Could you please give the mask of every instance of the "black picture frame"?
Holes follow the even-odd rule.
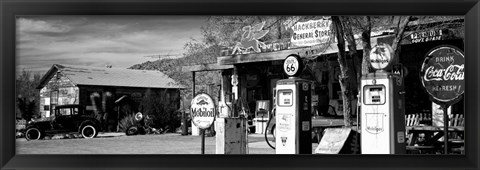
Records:
[[[478,105],[479,93],[478,88],[479,74],[479,25],[480,5],[478,0],[360,0],[236,0],[225,1],[217,0],[206,0],[202,1],[188,0],[155,0],[142,0],[138,1],[130,0],[90,0],[86,1],[74,0],[1,0],[0,5],[1,24],[0,90],[0,168],[5,169],[67,169],[167,169],[375,169],[479,169],[479,133],[480,125]],[[15,155],[15,99],[15,17],[19,15],[465,15],[466,30],[465,43],[465,55],[470,57],[466,57],[466,88],[465,99],[466,127],[465,155],[139,155]]]

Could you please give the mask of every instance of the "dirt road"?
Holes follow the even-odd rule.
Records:
[[[58,139],[31,141],[27,141],[23,139],[17,139],[16,146],[17,154],[201,154],[201,136],[183,136],[179,134],[148,135],[126,136],[120,134],[111,135],[105,134],[93,139],[85,139],[81,138],[71,139]],[[248,139],[249,143],[249,154],[275,154],[275,150],[271,149],[264,140],[264,136],[260,134],[251,134]],[[215,137],[205,137],[205,154],[215,154]],[[313,144],[312,152],[316,148],[316,144]]]

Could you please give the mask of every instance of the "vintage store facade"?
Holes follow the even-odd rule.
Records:
[[[283,61],[289,54],[299,54],[308,66],[299,77],[314,81],[315,90],[313,100],[312,107],[323,100],[328,100],[329,105],[334,106],[336,117],[342,117],[342,100],[340,96],[340,88],[338,77],[340,71],[337,56],[338,49],[336,43],[332,42],[303,47],[292,47],[291,41],[268,44],[259,51],[243,54],[232,54],[232,49],[223,50],[221,57],[217,57],[217,63],[186,67],[184,70],[193,72],[215,70],[222,70],[223,79],[220,100],[232,104],[232,92],[238,94],[236,98],[239,104],[248,109],[251,116],[255,116],[257,101],[269,101],[271,107],[273,104],[273,89],[277,80],[287,78],[282,69]],[[438,45],[451,45],[464,50],[464,19],[458,19],[449,21],[450,25],[443,27],[437,27],[440,23],[432,23],[424,24],[420,28],[412,26],[407,27],[404,38],[401,43],[401,52],[399,61],[406,70],[404,77],[406,93],[405,99],[406,115],[411,114],[425,113],[431,115],[436,106],[430,101],[427,93],[422,87],[419,75],[421,67],[427,52]],[[386,32],[372,35],[371,42],[372,46],[382,43],[391,44],[394,38],[393,32]],[[451,107],[451,113],[464,114],[464,101],[462,100]],[[357,54],[362,56],[362,48],[361,43],[357,38]],[[237,80],[232,80],[232,77],[238,79],[237,86],[231,84]],[[347,62],[354,64],[352,60],[348,58]]]

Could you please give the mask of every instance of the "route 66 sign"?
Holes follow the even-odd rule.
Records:
[[[294,76],[298,76],[303,68],[303,62],[301,62],[301,59],[299,55],[295,54],[289,54],[291,55],[287,56],[284,62],[283,67],[285,74],[292,77]]]

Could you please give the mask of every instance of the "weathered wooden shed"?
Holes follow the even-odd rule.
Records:
[[[149,91],[153,94],[160,95],[165,99],[171,101],[176,108],[180,107],[180,89],[185,88],[165,74],[159,71],[145,70],[136,70],[119,68],[103,67],[96,67],[60,64],[54,64],[51,68],[42,78],[40,83],[37,87],[40,91],[40,112],[42,118],[53,116],[53,111],[57,105],[78,104],[84,106],[87,113],[101,114],[105,118],[104,125],[106,131],[114,131],[117,127],[118,121],[127,115],[141,111],[140,104],[147,91]]]

